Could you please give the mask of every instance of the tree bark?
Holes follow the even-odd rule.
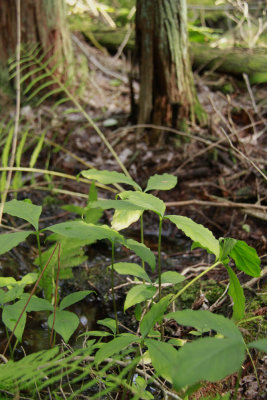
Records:
[[[65,19],[65,0],[23,0],[21,3],[21,40],[22,44],[33,45],[39,44],[47,59],[53,56],[53,66],[59,60],[64,58],[68,64],[72,58],[72,51],[71,42]],[[3,67],[7,65],[8,58],[15,54],[16,44],[16,31],[17,27],[16,14],[16,0],[0,0],[0,64]],[[57,74],[64,77],[66,73],[62,67],[58,67]]]
[[[138,58],[140,61],[140,91],[138,123],[142,124],[151,122],[158,125],[167,125],[173,127],[181,126],[187,119],[193,122],[203,117],[203,113],[199,104],[195,90],[188,49],[187,18],[186,0],[137,0],[136,23],[136,39]]]

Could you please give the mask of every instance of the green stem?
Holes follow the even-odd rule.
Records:
[[[185,291],[193,284],[197,281],[203,276],[213,269],[221,263],[221,261],[217,261],[196,277],[186,285],[175,295],[171,298],[170,303],[171,303],[174,301]]]
[[[112,246],[112,253],[111,276],[111,285],[112,293],[113,307],[113,311],[115,316],[116,330],[116,334],[120,333],[119,332],[118,324],[117,309],[115,296],[114,285],[114,259],[115,249],[114,240],[111,242]]]
[[[40,232],[38,231],[36,231],[37,244],[38,248],[39,262],[39,267],[41,270],[42,266],[42,256],[41,252],[40,237]]]
[[[243,340],[247,353],[251,361],[255,375],[257,382],[259,390],[260,388],[260,384],[258,376],[256,367],[253,359],[249,350],[249,349],[246,344],[244,340]]]
[[[142,212],[140,219],[140,226],[141,236],[140,240],[141,238],[141,243],[144,244],[144,231],[143,218],[143,214]],[[143,258],[141,261],[142,268],[145,269],[145,264]]]
[[[160,217],[159,222],[159,228],[158,247],[158,276],[159,300],[160,300],[162,295],[161,278],[161,246],[162,228],[163,219],[164,218]],[[162,342],[164,339],[164,335],[163,320],[160,324],[161,340]]]
[[[113,156],[122,170],[127,177],[131,178],[131,177],[128,171],[120,159],[116,152],[106,138],[103,133],[98,127],[91,117],[90,117],[80,104],[75,98],[72,94],[65,86],[56,76],[52,75],[50,70],[47,68],[45,68],[46,72],[50,73],[59,86],[66,94],[69,98],[83,115],[85,118],[94,129],[101,139]]]
[[[237,378],[237,380],[235,386],[235,391],[233,396],[233,400],[237,400],[238,390],[241,376],[242,372],[242,368],[241,368],[238,373]]]
[[[163,219],[164,218],[160,217],[159,225],[159,229],[158,246],[158,276],[159,300],[161,299],[161,244],[162,226]]]

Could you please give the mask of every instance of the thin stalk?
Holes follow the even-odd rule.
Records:
[[[238,390],[241,376],[242,372],[242,368],[241,368],[238,373],[237,378],[237,380],[235,385],[235,389],[233,397],[233,400],[237,400]]]
[[[17,29],[16,36],[16,82],[15,80],[16,86],[16,101],[15,118],[14,131],[12,141],[12,146],[10,158],[9,163],[9,168],[7,176],[7,181],[6,179],[4,190],[1,197],[0,210],[0,224],[1,226],[4,207],[6,200],[12,177],[12,168],[15,162],[15,156],[16,152],[19,127],[21,95],[20,78],[20,73],[21,45],[21,5],[20,0],[16,0],[16,25]]]
[[[161,243],[162,229],[162,225],[163,219],[164,218],[160,217],[159,225],[159,229],[158,246],[158,279],[159,301],[161,298]]]
[[[83,178],[82,178],[63,173],[55,171],[50,171],[50,170],[34,168],[24,167],[0,167],[0,172],[5,171],[13,171],[30,172],[46,174],[72,180],[85,183],[87,184],[91,184],[93,182],[87,179]],[[117,190],[109,187],[103,184],[96,183],[96,186],[112,192],[117,194]]]
[[[39,263],[39,267],[41,270],[42,264],[42,255],[41,251],[40,238],[40,232],[38,231],[36,231],[37,246],[38,248]]]
[[[144,229],[143,218],[143,214],[142,212],[140,219],[140,229],[141,233],[140,231],[141,236],[140,239],[141,239],[141,243],[144,244]],[[141,261],[142,268],[145,269],[145,264],[143,258]]]
[[[58,243],[57,243],[50,256],[46,264],[40,274],[34,286],[26,303],[22,310],[20,315],[16,322],[12,332],[10,336],[7,344],[3,352],[4,357],[9,346],[14,335],[16,329],[30,301],[35,292],[40,281],[54,254],[58,246]]]
[[[158,247],[158,280],[159,300],[161,299],[162,293],[161,288],[162,290],[161,283],[161,245],[162,227],[163,219],[164,218],[160,217],[159,222],[159,228]],[[163,322],[160,323],[161,341],[165,340],[164,339],[164,331]]]
[[[126,168],[120,159],[116,152],[111,145],[104,135],[102,131],[101,131],[93,120],[87,113],[84,109],[72,94],[57,77],[53,75],[54,80],[57,82],[58,86],[62,89],[77,108],[83,115],[85,118],[94,129],[103,142],[106,146],[115,159],[118,164],[124,173],[124,174],[130,178],[131,178],[131,176]],[[45,68],[46,71],[51,74],[51,71],[47,68]]]
[[[137,363],[138,362],[134,363],[132,368],[130,370],[127,377],[126,383],[131,386],[132,380],[136,370]],[[122,400],[125,400],[127,393],[127,386],[124,386],[122,397]],[[136,358],[140,355],[140,351],[139,347],[137,347],[135,355],[135,359]]]
[[[251,361],[255,375],[257,381],[258,387],[259,390],[260,388],[260,384],[258,376],[256,367],[254,361],[252,357],[249,349],[246,344],[244,340],[243,340],[247,353]]]
[[[115,252],[115,246],[114,241],[113,239],[111,243],[112,245],[112,253],[111,276],[111,287],[112,293],[113,307],[113,311],[115,316],[116,330],[116,334],[120,333],[119,332],[119,327],[117,313],[117,308],[115,296],[114,283],[114,262],[115,256],[114,258]]]
[[[57,271],[56,282],[54,298],[54,310],[53,321],[51,330],[50,341],[50,346],[53,347],[55,343],[55,334],[54,337],[54,343],[53,340],[53,335],[55,322],[57,305],[58,299],[58,287],[60,268],[60,256],[61,244],[59,241],[58,248],[58,257],[57,262],[58,260],[58,266]]]
[[[209,267],[204,271],[202,272],[196,277],[186,285],[175,295],[171,298],[170,303],[170,304],[174,301],[184,292],[192,285],[197,281],[203,276],[213,269],[221,263],[220,261],[217,261]]]

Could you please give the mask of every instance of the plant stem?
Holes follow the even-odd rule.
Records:
[[[114,258],[115,248],[114,241],[113,239],[111,243],[112,245],[112,256],[111,273],[111,283],[113,306],[113,310],[115,318],[116,328],[116,334],[120,333],[119,332],[118,322],[117,311],[116,301],[115,297],[114,284]]]
[[[162,287],[161,289],[161,245],[162,227],[163,219],[164,218],[160,217],[159,222],[159,228],[158,247],[158,279],[159,301],[161,298],[162,293],[161,291]],[[161,341],[165,340],[164,339],[164,332],[163,321],[161,321],[160,326],[161,337]]]
[[[203,276],[213,269],[221,263],[221,261],[217,261],[209,267],[204,271],[202,272],[196,277],[186,285],[175,295],[174,295],[170,301],[170,304],[174,301],[185,291],[193,284],[197,281]]]
[[[260,388],[260,384],[258,376],[256,367],[253,359],[249,350],[249,349],[246,344],[244,340],[243,340],[247,353],[251,361],[255,375],[257,381],[258,387],[259,390]]]
[[[140,230],[141,236],[140,240],[141,238],[141,243],[144,244],[144,229],[143,218],[143,214],[142,212],[140,219]],[[142,268],[145,269],[145,264],[143,258],[141,261]]]
[[[163,219],[164,218],[160,217],[159,224],[159,229],[158,246],[158,282],[159,288],[158,286],[159,294],[159,301],[161,298],[161,244],[162,226]]]
[[[83,115],[85,118],[94,129],[108,149],[113,156],[124,173],[124,174],[130,178],[131,178],[131,176],[126,168],[120,159],[118,155],[104,135],[102,131],[101,131],[93,120],[84,109],[72,94],[66,87],[57,77],[53,75],[53,79],[57,82],[58,86],[62,89],[77,108]],[[50,73],[52,75],[50,70],[47,68],[45,68],[46,72]]]
[[[39,269],[43,268],[42,267],[42,258],[41,251],[40,238],[40,234],[39,230],[37,231],[36,232],[37,244],[38,248],[39,262]]]

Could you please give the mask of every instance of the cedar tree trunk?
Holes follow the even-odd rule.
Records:
[[[176,128],[184,124],[186,120],[194,121],[205,116],[199,104],[194,86],[188,48],[187,19],[187,13],[186,0],[137,0],[136,23],[136,40],[140,71],[140,90],[138,124],[151,123],[159,125],[165,125]]]

